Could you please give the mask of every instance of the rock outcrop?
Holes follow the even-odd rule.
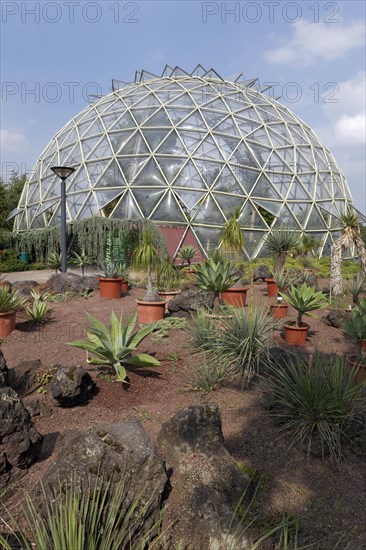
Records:
[[[63,407],[72,407],[85,404],[91,400],[96,390],[96,385],[90,375],[82,366],[76,365],[77,366],[65,367],[59,367],[56,372],[55,376],[55,380],[52,386],[51,393],[56,405]]]

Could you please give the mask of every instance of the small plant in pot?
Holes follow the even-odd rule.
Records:
[[[147,277],[147,285],[146,292],[142,300],[136,300],[138,308],[138,323],[151,323],[163,319],[165,311],[166,300],[161,300],[157,292],[153,289],[152,276],[153,271],[159,268],[161,261],[161,252],[156,242],[154,232],[150,229],[146,227],[142,230],[141,241],[132,253],[132,266],[137,269],[146,271]]]
[[[236,267],[228,260],[222,257],[217,251],[209,259],[205,260],[197,266],[194,281],[196,285],[205,290],[212,291],[214,294],[214,300],[213,311],[216,313],[219,303],[220,294],[224,292],[235,285],[239,278]]]
[[[181,272],[179,268],[175,265],[167,253],[161,265],[158,270],[158,294],[162,299],[167,301],[166,306],[167,311],[168,303],[173,297],[181,292]]]
[[[281,293],[282,297],[287,301],[287,303],[297,310],[297,317],[295,322],[285,324],[285,339],[288,344],[295,345],[304,346],[306,342],[309,325],[303,322],[302,319],[303,315],[314,316],[311,311],[325,307],[327,303],[324,294],[321,292],[317,291],[315,287],[311,287],[305,283],[298,287],[291,285],[290,289],[285,293]]]
[[[344,320],[343,325],[343,330],[346,335],[354,339],[359,342],[359,350],[358,355],[359,359],[366,356],[366,298],[360,300],[357,308],[353,309],[350,313],[349,317]],[[366,363],[364,367],[366,370]]]
[[[300,241],[300,235],[289,228],[281,228],[279,229],[273,229],[268,235],[266,241],[266,246],[270,254],[273,258],[278,269],[284,269],[284,266],[287,255],[296,249]],[[266,279],[268,296],[271,297],[275,297],[279,291],[273,277]]]
[[[290,286],[294,284],[296,276],[293,272],[285,272],[283,268],[278,268],[274,270],[273,276],[274,282],[278,289],[276,297],[276,302],[270,305],[270,310],[273,317],[277,318],[284,318],[287,316],[288,306],[287,302],[283,298],[283,294],[287,291]]]
[[[15,328],[16,311],[24,305],[24,301],[16,290],[11,290],[6,286],[0,286],[0,339],[3,339],[10,335]]]
[[[121,285],[123,281],[126,274],[126,269],[124,264],[118,262],[114,262],[109,260],[100,266],[104,274],[98,278],[99,282],[100,297],[106,299],[117,299],[121,298]]]
[[[180,249],[179,253],[178,258],[182,260],[184,266],[185,261],[186,263],[187,261],[188,269],[189,267],[190,269],[192,260],[194,259],[197,253],[197,251],[195,247],[191,245],[185,245]]]

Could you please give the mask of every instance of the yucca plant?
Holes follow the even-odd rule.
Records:
[[[62,257],[61,253],[53,252],[52,252],[47,259],[46,264],[49,269],[54,269],[56,274],[59,270],[61,273],[62,263]],[[70,262],[70,258],[71,257],[67,256],[66,261],[66,263]]]
[[[79,255],[76,251],[72,252],[73,258],[71,259],[71,263],[72,263],[81,269],[82,277],[84,278],[85,271],[85,267],[92,264],[93,262],[90,256],[86,255],[84,249]]]
[[[26,496],[24,507],[22,511],[22,526],[18,526],[16,520],[10,516],[10,524],[6,521],[6,527],[12,531],[12,539],[17,541],[17,547],[27,550],[148,550],[159,545],[162,534],[158,535],[161,521],[159,520],[152,526],[149,520],[153,495],[149,495],[144,489],[131,498],[127,497],[129,489],[124,479],[114,485],[109,481],[105,481],[99,473],[95,479],[90,476],[80,489],[80,482],[75,474],[71,474],[70,482],[60,483],[53,488],[54,495],[51,500],[45,489],[41,484],[43,514],[36,508],[30,495]],[[0,534],[0,546],[6,550],[10,550],[15,547],[7,541],[6,536]]]
[[[0,286],[0,313],[5,313],[18,310],[24,305],[25,301],[16,290],[9,290],[8,286]]]
[[[204,261],[196,267],[196,271],[194,277],[194,281],[200,288],[214,292],[214,310],[220,293],[223,292],[234,285],[239,279],[235,265],[228,260],[215,255],[212,256],[212,257]]]
[[[113,310],[110,316],[109,330],[103,323],[93,316],[88,314],[90,325],[86,328],[87,340],[69,342],[68,345],[83,349],[98,357],[96,358],[88,358],[87,361],[89,365],[109,365],[114,368],[117,376],[117,380],[121,382],[127,382],[127,377],[126,366],[141,368],[160,365],[159,361],[149,354],[145,354],[131,355],[140,343],[156,328],[156,324],[150,324],[142,329],[133,333],[137,318],[137,313],[133,314],[124,324],[122,316],[118,319]]]
[[[298,444],[307,448],[309,454],[316,437],[321,444],[324,453],[328,451],[334,463],[339,466],[341,461],[341,435],[343,434],[346,421],[352,418],[359,409],[362,403],[362,384],[357,381],[357,369],[350,370],[342,358],[334,355],[331,359],[322,357],[317,352],[313,357],[311,365],[308,360],[299,355],[281,365],[272,365],[270,375],[265,382],[266,391],[270,392],[273,396],[275,401],[275,413],[284,424],[284,429],[291,437],[291,445]]]
[[[158,246],[157,246],[154,232],[148,228],[144,228],[141,235],[141,240],[140,242],[133,252],[132,257],[132,265],[137,269],[145,270],[147,273],[147,287],[146,292],[143,298],[143,301],[152,302],[159,300],[159,297],[153,289],[152,278],[152,272],[159,267],[161,260],[161,252]]]
[[[283,228],[281,229],[272,229],[268,234],[266,240],[266,245],[271,255],[273,255],[276,259],[277,266],[280,268],[283,268],[285,263],[286,257],[289,253],[295,250],[299,245],[301,238],[299,234],[288,228]]]
[[[122,278],[127,275],[127,271],[125,263],[121,262],[117,262],[109,260],[107,260],[99,266],[103,273],[102,278]]]
[[[308,286],[305,282],[301,286],[297,287],[291,285],[290,289],[285,293],[280,293],[287,302],[290,305],[298,311],[296,322],[297,327],[302,327],[302,315],[313,316],[310,312],[326,306],[327,304],[326,299],[323,293],[319,291],[316,291],[315,287]]]
[[[355,305],[357,305],[359,301],[360,295],[366,291],[366,273],[359,272],[356,276],[344,281],[345,286],[347,291],[351,294],[353,303]]]
[[[185,245],[180,249],[179,254],[179,258],[184,262],[182,263],[187,262],[189,268],[191,265],[191,261],[193,260],[197,253],[197,251],[195,247],[191,245]]]

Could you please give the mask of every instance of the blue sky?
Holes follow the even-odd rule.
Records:
[[[165,64],[191,70],[199,63],[227,76],[242,72],[248,77],[258,77],[261,83],[274,83],[273,92],[275,97],[282,96],[280,101],[311,126],[331,151],[347,178],[356,206],[366,214],[365,138],[365,2],[349,0],[343,2],[271,1],[137,1],[17,1],[1,1],[1,175],[6,180],[13,169],[22,173],[29,171],[48,142],[61,127],[87,105],[89,93],[109,93],[112,78],[132,82],[136,70],[145,69],[160,73]]]

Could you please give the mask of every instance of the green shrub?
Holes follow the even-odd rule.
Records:
[[[341,439],[346,421],[352,418],[359,409],[362,402],[362,383],[357,381],[357,369],[351,370],[340,357],[325,358],[316,353],[313,358],[312,363],[300,356],[296,356],[283,365],[272,365],[269,378],[265,383],[265,389],[273,395],[275,402],[275,413],[284,424],[284,430],[291,436],[291,445],[298,444],[306,447],[309,454],[315,441],[320,441],[323,455],[329,451],[332,462],[339,467],[341,463]]]

